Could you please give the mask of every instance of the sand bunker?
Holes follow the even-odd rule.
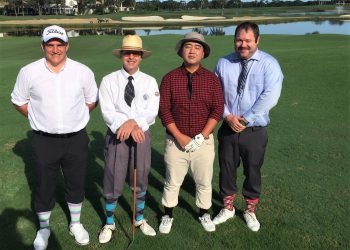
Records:
[[[131,21],[142,22],[159,21],[164,21],[164,18],[160,16],[135,16],[133,17],[130,16],[126,17],[122,17],[122,20],[125,21]]]
[[[126,17],[122,17],[123,22],[124,21],[143,22],[161,21],[172,22],[194,21],[213,20],[223,20],[227,18],[220,16],[203,17],[201,16],[192,16],[184,15],[180,17],[182,18],[176,18],[164,19],[163,17],[157,16],[138,16],[132,17],[130,16]]]
[[[192,16],[185,15],[181,16],[182,19],[188,21],[193,21],[210,20],[221,20],[226,19],[226,17],[220,16],[212,16],[208,17],[198,16]]]

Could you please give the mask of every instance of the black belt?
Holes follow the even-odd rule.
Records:
[[[76,135],[83,130],[85,129],[82,129],[82,130],[75,132],[63,134],[52,134],[41,131],[33,130],[33,132],[39,135],[53,138],[69,138]]]
[[[240,133],[244,132],[249,131],[254,131],[259,130],[266,127],[267,126],[253,126],[251,127],[247,127]],[[233,131],[229,124],[225,121],[222,123],[225,124],[227,128],[228,128]]]

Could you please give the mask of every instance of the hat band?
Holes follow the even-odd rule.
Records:
[[[127,46],[123,46],[120,50],[143,50],[142,47]]]

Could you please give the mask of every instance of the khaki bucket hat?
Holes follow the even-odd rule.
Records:
[[[187,42],[196,42],[202,45],[204,49],[204,58],[208,57],[210,53],[210,48],[208,44],[206,42],[202,34],[195,32],[190,32],[186,34],[184,38],[179,41],[176,46],[177,53],[181,58],[182,56],[182,49],[183,45]]]

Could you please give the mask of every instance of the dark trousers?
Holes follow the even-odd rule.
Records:
[[[105,146],[104,153],[105,157],[104,178],[103,182],[104,186],[103,194],[107,202],[112,202],[117,201],[120,196],[122,195],[125,181],[133,188],[134,158],[134,143],[131,137],[125,141],[121,141],[117,139],[115,134],[108,129],[105,139]],[[136,192],[146,192],[148,185],[148,176],[151,165],[151,144],[150,131],[145,131],[145,139],[143,143],[137,144],[137,171]]]
[[[226,122],[223,122],[218,132],[219,148],[219,159],[220,169],[219,178],[220,194],[223,198],[237,193],[237,187],[236,183],[237,175],[237,170],[242,160],[245,178],[242,191],[243,195],[248,198],[259,198],[261,191],[261,169],[268,140],[267,131],[266,127],[249,127],[240,133],[234,132]]]
[[[64,189],[66,201],[72,203],[81,203],[84,198],[84,191],[88,154],[88,144],[89,140],[85,128],[73,136],[68,138],[54,138],[33,133],[32,142],[32,155],[35,166],[36,185],[34,203],[34,208],[36,212],[41,212],[50,211],[54,208],[55,202],[54,194],[55,190],[57,176],[61,169],[62,171],[64,179],[65,189]]]

